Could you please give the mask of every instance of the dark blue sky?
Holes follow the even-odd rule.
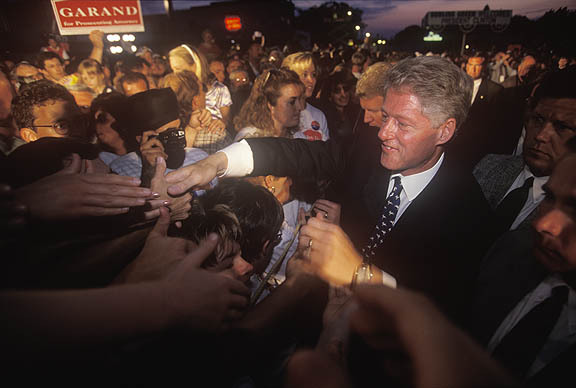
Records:
[[[491,9],[511,9],[514,15],[523,15],[532,18],[537,18],[549,10],[564,7],[575,10],[576,4],[575,0],[444,0],[350,0],[345,2],[352,6],[364,10],[363,20],[368,26],[364,32],[378,33],[390,38],[396,33],[410,25],[420,25],[422,19],[426,12],[435,11],[482,10],[487,3]],[[144,14],[160,13],[164,12],[164,0],[141,0]],[[173,0],[173,5],[176,10],[188,9],[194,6],[204,6],[219,0],[206,1],[194,0]],[[326,1],[312,0],[292,0],[297,7],[304,9],[321,4]]]

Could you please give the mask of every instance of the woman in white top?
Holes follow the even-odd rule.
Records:
[[[285,69],[269,69],[256,78],[251,93],[234,121],[237,132],[236,141],[248,137],[292,137],[295,132],[299,130],[300,114],[304,107],[304,86],[295,72]],[[277,272],[269,279],[269,284],[277,285],[285,281],[285,271],[287,262],[297,248],[298,220],[299,209],[310,210],[311,205],[297,200],[293,200],[290,191],[292,180],[288,177],[265,176],[261,177],[249,178],[252,182],[263,186],[272,192],[283,205],[285,218],[281,230],[281,241],[274,249],[271,261],[264,273],[264,277],[275,267],[277,262],[282,259],[282,263],[277,265]],[[265,296],[268,292],[264,292],[261,296]]]
[[[317,80],[317,67],[314,62],[313,56],[311,52],[298,52],[290,55],[285,58],[282,63],[282,67],[296,72],[305,87],[305,98],[308,99],[312,97],[314,92]],[[329,131],[325,115],[322,111],[308,103],[306,103],[305,109],[301,112],[300,123],[300,130],[293,136],[296,138],[302,138],[310,140],[321,140],[326,141],[329,137]]]

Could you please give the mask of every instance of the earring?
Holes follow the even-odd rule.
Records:
[[[275,193],[275,188],[273,185],[270,189],[271,193],[275,194],[273,193]]]

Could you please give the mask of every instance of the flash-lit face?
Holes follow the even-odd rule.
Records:
[[[483,68],[484,64],[484,58],[480,57],[470,57],[467,62],[466,67],[466,71],[469,76],[473,79],[475,80],[481,78]]]
[[[533,224],[537,232],[537,237],[534,249],[535,256],[552,272],[568,272],[576,269],[576,173],[576,155],[572,154],[560,160],[549,180],[543,187],[546,194],[545,198],[538,209],[539,213]]]

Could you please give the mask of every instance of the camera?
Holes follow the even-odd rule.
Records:
[[[167,155],[166,166],[171,169],[176,169],[182,166],[185,158],[185,150],[186,144],[185,131],[180,128],[172,127],[155,136],[162,144]]]

